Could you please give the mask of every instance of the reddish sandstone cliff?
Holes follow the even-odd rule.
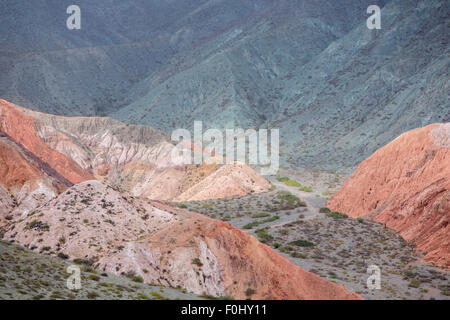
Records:
[[[0,131],[6,134],[33,154],[47,164],[66,179],[75,184],[87,180],[94,178],[88,171],[84,170],[74,161],[68,157],[46,145],[42,139],[38,136],[37,131],[36,121],[33,117],[25,115],[22,109],[4,100],[0,100]]]
[[[330,209],[347,213],[353,217],[367,216],[399,232],[401,236],[417,245],[417,249],[425,254],[424,260],[449,268],[450,262],[450,123],[445,124],[434,124],[407,132],[376,152],[362,163],[337,193],[332,196],[327,205]]]

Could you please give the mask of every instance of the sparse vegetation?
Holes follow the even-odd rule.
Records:
[[[192,260],[192,264],[196,265],[200,267],[204,266],[203,265],[203,264],[199,258],[195,258],[193,259]]]
[[[290,179],[286,181],[285,180],[285,185],[293,187],[298,187],[302,185],[298,182],[294,180],[290,180]]]
[[[296,240],[289,243],[290,245],[294,245],[302,247],[314,247],[315,245],[315,244],[311,242],[306,240],[303,240],[299,239],[301,240]]]
[[[248,288],[245,293],[246,296],[249,297],[255,294],[256,292],[254,289],[250,288]]]
[[[410,283],[409,284],[410,287],[418,288],[420,286],[421,282],[419,279],[412,279]]]
[[[259,218],[271,216],[269,215],[271,214],[263,212],[261,213],[260,213],[252,215],[252,218]]]
[[[344,214],[345,213],[335,212],[331,212],[326,214],[328,215],[326,216],[331,217],[335,219],[343,219],[348,218],[348,215]]]
[[[141,283],[143,283],[144,280],[142,276],[138,275],[136,276],[134,276],[130,279],[134,282]]]
[[[69,257],[68,255],[63,253],[64,252],[59,252],[57,256],[62,259],[64,259],[64,260],[69,258]]]

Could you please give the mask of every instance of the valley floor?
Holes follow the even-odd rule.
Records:
[[[325,207],[329,194],[337,189],[345,176],[317,173],[314,180],[311,174],[305,178],[291,170],[288,177],[269,178],[273,188],[270,192],[245,196],[184,203],[177,205],[230,223],[247,231],[301,267],[327,280],[342,284],[366,299],[450,299],[450,271],[438,268],[428,263],[421,262],[422,256],[414,249],[414,245],[408,243],[393,231],[380,224],[369,220],[348,218],[344,215],[333,215],[320,208]],[[371,290],[367,289],[367,280],[370,275],[366,269],[371,265],[377,265],[381,270],[381,290]]]

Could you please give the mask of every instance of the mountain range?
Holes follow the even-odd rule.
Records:
[[[254,1],[135,1],[131,3],[120,1],[80,2],[83,14],[82,30],[66,30],[64,22],[65,1],[38,0],[39,2],[7,4],[0,19],[7,30],[15,29],[0,40],[0,96],[25,107],[57,115],[107,115],[130,124],[145,124],[170,134],[176,128],[192,129],[194,120],[201,120],[208,128],[280,128],[282,161],[285,166],[326,169],[349,172],[374,151],[405,131],[436,122],[447,122],[450,118],[448,90],[449,45],[447,36],[449,28],[449,3],[443,0],[421,1],[417,0],[365,1]],[[375,3],[382,7],[382,29],[370,30],[366,27],[367,7]],[[28,10],[37,13],[26,17],[26,23],[17,25],[19,14]]]

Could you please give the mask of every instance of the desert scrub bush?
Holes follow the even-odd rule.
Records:
[[[89,265],[89,261],[84,259],[77,258],[73,260],[74,263],[80,265],[82,264]]]
[[[288,179],[290,180],[288,180],[284,182],[285,184],[285,185],[293,187],[300,187],[301,185],[300,183],[294,180]]]
[[[159,293],[155,292],[150,292],[150,295],[155,298],[161,300],[165,299],[166,298]]]
[[[277,195],[278,199],[282,200],[281,206],[285,209],[293,209],[299,207],[306,207],[306,204],[303,202],[296,196],[288,192],[280,191]]]
[[[297,258],[306,259],[307,257],[307,255],[300,253],[296,252],[292,252],[290,255],[295,258]]]
[[[348,218],[348,215],[344,214],[345,213],[335,212],[331,212],[326,214],[328,215],[326,216],[331,217],[335,219],[343,219]]]
[[[136,276],[134,276],[130,279],[134,282],[141,283],[143,283],[144,280],[142,276],[138,275]]]
[[[301,191],[308,192],[312,192],[313,190],[311,187],[303,186],[298,189]]]
[[[263,220],[262,223],[266,223],[275,221],[279,219],[281,217],[277,216],[273,216],[269,218]]]
[[[90,299],[94,299],[100,296],[99,295],[97,292],[93,291],[87,293],[87,298]]]
[[[85,272],[95,274],[97,274],[97,271],[90,266],[86,265],[84,267],[83,265],[82,271]]]
[[[259,213],[252,215],[252,218],[259,218],[271,216],[270,215],[269,213],[261,212],[263,213]]]
[[[64,237],[60,237],[58,241],[59,241],[60,244],[65,244],[66,242],[66,238]]]
[[[49,231],[50,228],[48,224],[41,222],[43,221],[34,220],[29,223],[28,222],[25,228],[30,230],[35,229],[36,229],[40,231]]]
[[[248,288],[245,293],[246,296],[249,297],[255,294],[256,292],[254,289],[250,288]]]
[[[273,237],[271,235],[267,233],[267,229],[259,229],[255,231],[255,233],[258,237],[261,242],[265,243],[273,239]]]
[[[301,240],[296,240],[289,243],[290,245],[294,245],[302,247],[314,247],[315,245],[315,244],[309,241],[300,239]]]
[[[359,223],[363,223],[364,221],[364,219],[362,218],[357,218],[357,220]]]
[[[420,280],[416,279],[412,279],[410,283],[409,282],[409,287],[418,288],[420,286],[421,282]]]
[[[194,258],[191,263],[200,267],[204,266],[203,265],[203,264],[199,258]]]
[[[322,196],[327,196],[331,193],[329,192],[331,191],[327,190],[323,192],[322,191]]]
[[[100,280],[100,277],[94,274],[92,274],[88,276],[88,278],[89,280],[98,281]]]
[[[337,279],[339,277],[333,272],[329,272],[329,278],[333,279]]]
[[[255,221],[255,222],[250,223],[243,226],[242,228],[245,229],[252,229],[252,228],[257,226],[261,223]]]
[[[57,256],[60,258],[65,260],[69,258],[69,257],[68,255],[63,253],[64,252],[59,252]]]
[[[182,203],[178,205],[179,208],[183,208],[184,209],[188,208],[188,206],[186,204]]]
[[[330,209],[326,207],[323,207],[319,209],[319,213],[330,213],[331,211]]]
[[[441,294],[445,296],[450,296],[450,290],[442,289],[440,289]]]
[[[150,297],[142,293],[139,293],[137,296],[138,299],[143,300],[150,300]]]
[[[280,182],[285,182],[291,180],[287,177],[280,177],[276,179]]]
[[[90,205],[92,200],[91,198],[84,198],[86,199],[82,199],[80,202],[87,205]]]

